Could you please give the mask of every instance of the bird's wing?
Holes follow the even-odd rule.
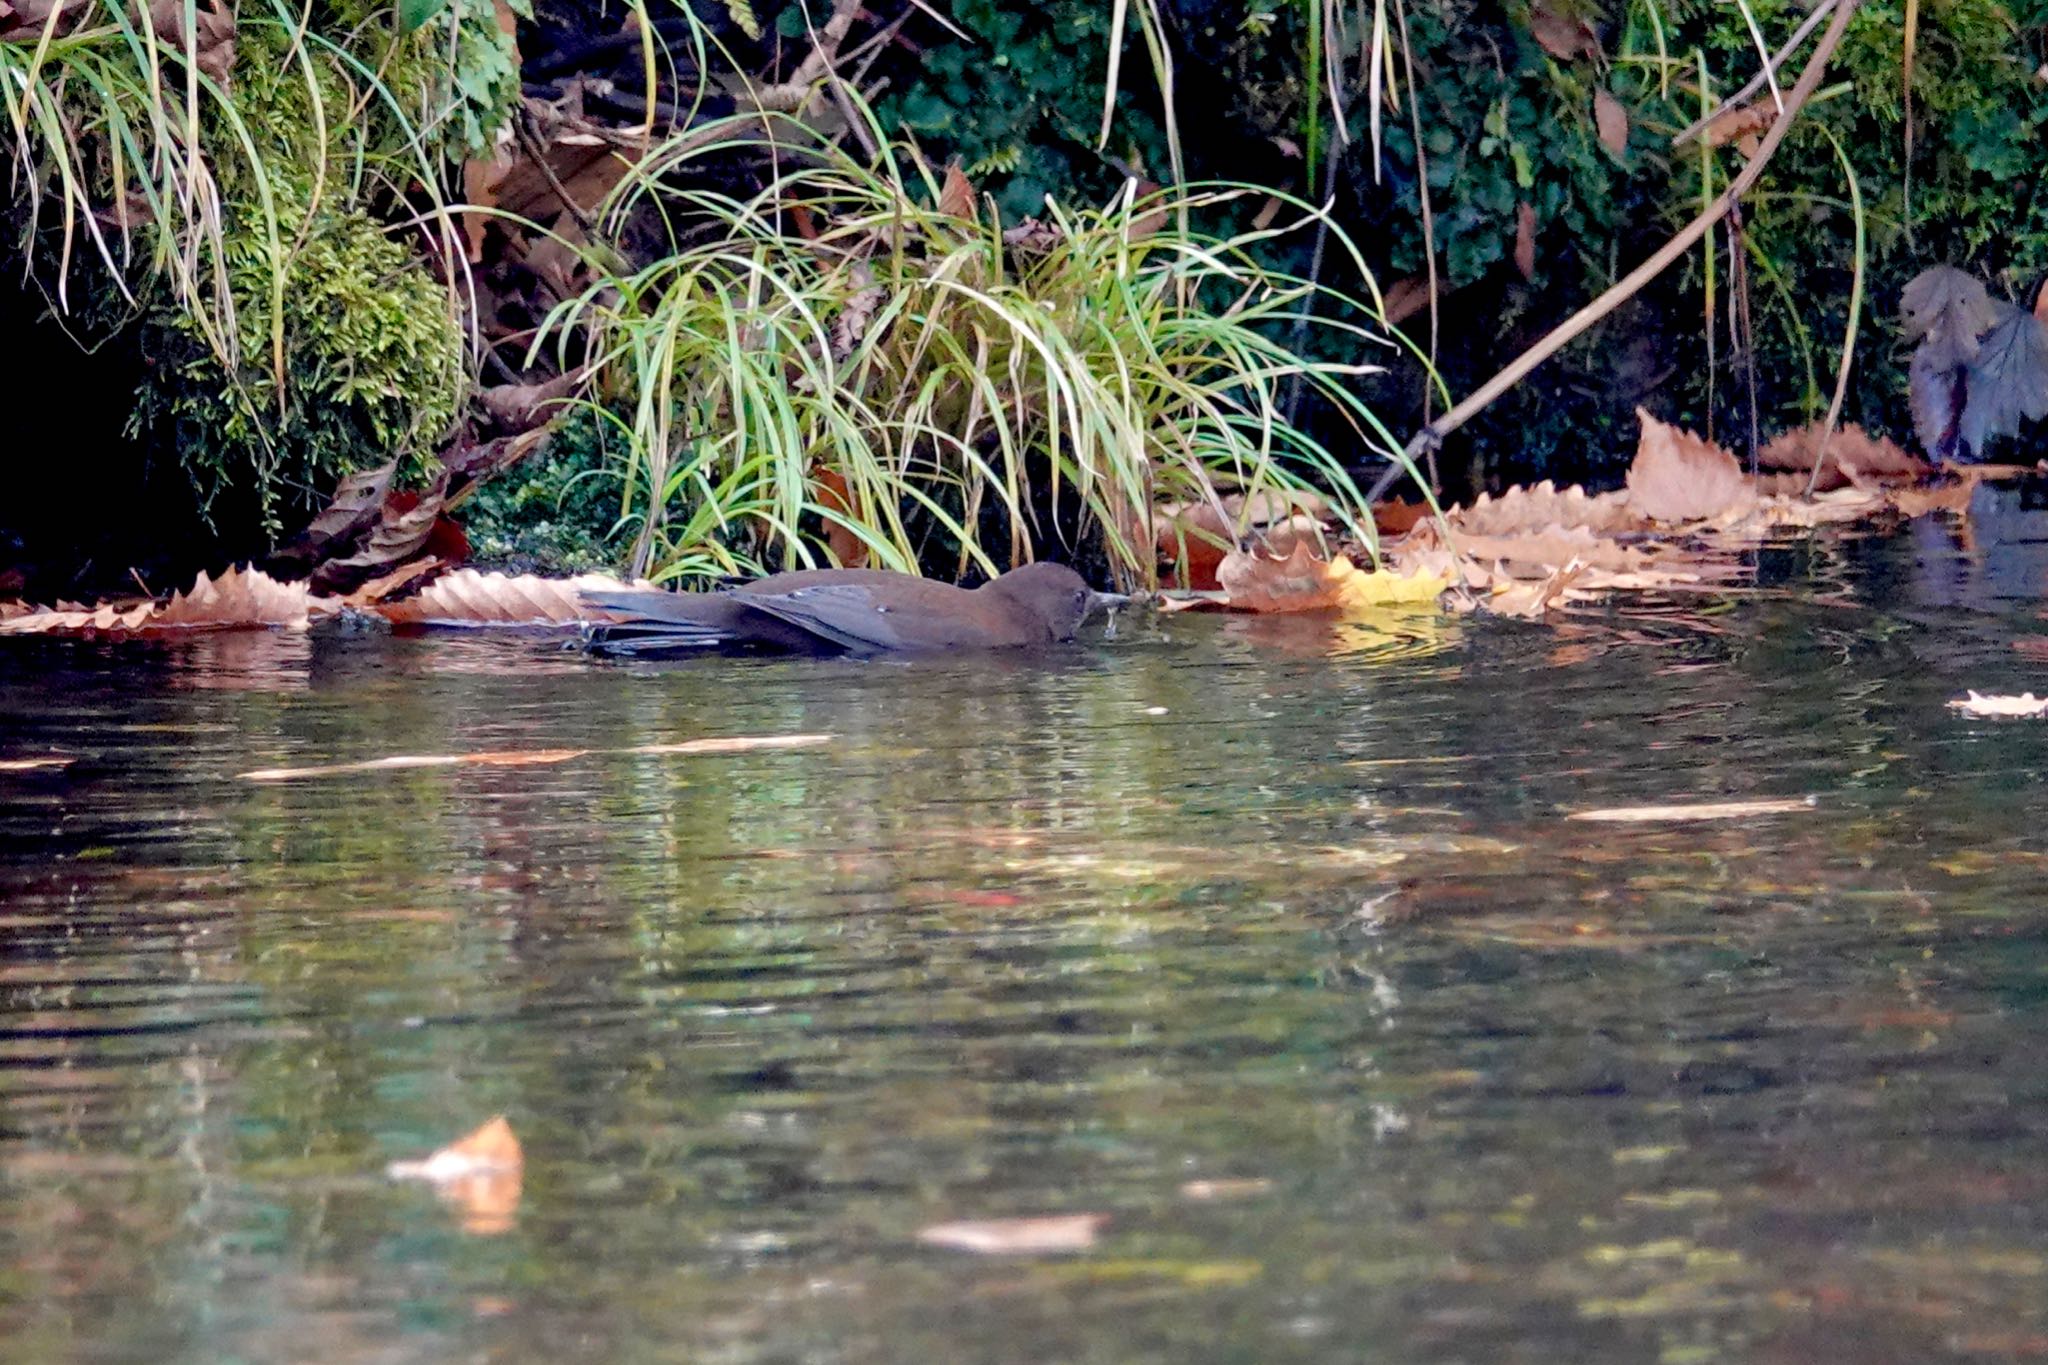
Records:
[[[713,649],[738,645],[764,645],[788,649],[817,645],[816,638],[771,616],[755,613],[750,602],[729,593],[681,593],[652,589],[620,589],[583,592],[582,603],[619,619],[592,629],[591,646],[609,653],[640,654],[679,650]]]
[[[915,601],[899,607],[883,603],[869,585],[857,583],[837,583],[803,587],[784,593],[748,593],[746,604],[852,652],[863,653],[945,649],[963,643],[953,637],[959,633],[954,624],[930,612],[918,610]]]

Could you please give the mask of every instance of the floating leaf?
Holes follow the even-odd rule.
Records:
[[[1637,454],[1626,479],[1630,503],[1639,514],[1661,523],[1708,520],[1746,509],[1756,498],[1735,457],[1724,449],[1693,434],[1655,419],[1643,408],[1636,409],[1642,427]]]
[[[2048,714],[2048,698],[2037,698],[2030,691],[2016,696],[2007,694],[1985,694],[1970,690],[1964,698],[1954,699],[1947,703],[1949,707],[1969,716],[1983,718],[2031,718]]]
[[[12,759],[0,759],[0,773],[22,772],[55,770],[70,766],[75,761],[71,758],[60,756],[43,756],[43,757]]]
[[[618,592],[633,586],[607,575],[592,574],[556,579],[463,569],[442,576],[413,597],[377,605],[369,610],[395,625],[556,627],[607,623],[620,619],[613,614],[587,606],[580,598],[584,592]]]
[[[916,1234],[919,1242],[986,1255],[1032,1255],[1084,1250],[1095,1245],[1100,1230],[1109,1222],[1109,1215],[1092,1213],[942,1223],[925,1227]]]
[[[333,610],[335,602],[314,597],[305,583],[284,584],[255,569],[231,569],[216,579],[201,572],[190,591],[174,594],[166,604],[145,603],[120,609],[108,603],[92,608],[33,611],[0,622],[0,635],[136,634],[149,635],[233,629],[305,629],[313,615]]]

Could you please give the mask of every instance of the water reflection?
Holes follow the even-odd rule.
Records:
[[[68,768],[0,775],[0,1319],[9,1358],[953,1360],[1771,1360],[2026,1357],[2048,1338],[2043,1072],[2042,729],[1956,720],[1941,704],[1964,687],[2026,686],[2014,619],[1895,607],[1902,541],[1773,559],[1766,592],[1585,613],[1558,630],[1398,619],[1381,628],[1186,618],[1051,662],[591,664],[538,640],[225,638],[178,650],[42,646],[0,654],[0,754],[65,753]],[[426,1190],[381,1173],[504,1112],[527,1152],[515,1222],[483,1236]],[[943,1219],[1107,1213],[1098,1245],[1078,1256],[984,1261],[915,1240]],[[567,748],[602,751],[547,766],[398,769],[256,785],[235,773],[420,753]],[[1597,826],[1560,818],[1594,805],[1811,796],[1813,809],[1730,824]],[[711,735],[831,733],[822,750],[667,756],[615,751]]]

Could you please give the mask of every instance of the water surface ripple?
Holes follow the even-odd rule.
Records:
[[[1924,538],[1768,553],[1762,593],[1584,612],[1556,628],[1409,618],[1377,626],[1181,618],[1051,660],[605,665],[520,639],[214,639],[176,647],[25,644],[0,653],[0,759],[61,753],[64,769],[0,773],[0,1343],[7,1361],[1748,1361],[2029,1359],[2048,1351],[2048,902],[2042,897],[2048,727],[1959,720],[1943,704],[1965,687],[2048,690],[2016,640],[2040,634],[2032,600]],[[510,1228],[493,1232],[385,1172],[501,1112],[525,1142],[524,1188]],[[918,1243],[931,1222],[1071,1212],[1111,1215],[1093,1250],[994,1260]],[[259,784],[238,773],[413,754],[590,749],[549,765],[410,768]],[[1811,797],[1814,806],[1735,823],[1603,825],[1565,819],[1594,806]],[[830,733],[826,748],[698,756],[621,752],[704,736]]]

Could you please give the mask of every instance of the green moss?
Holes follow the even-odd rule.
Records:
[[[620,516],[623,450],[606,448],[603,422],[587,410],[568,414],[544,451],[482,487],[460,512],[475,561],[515,571],[559,574],[598,570],[617,572],[623,567],[629,543],[614,532]]]

